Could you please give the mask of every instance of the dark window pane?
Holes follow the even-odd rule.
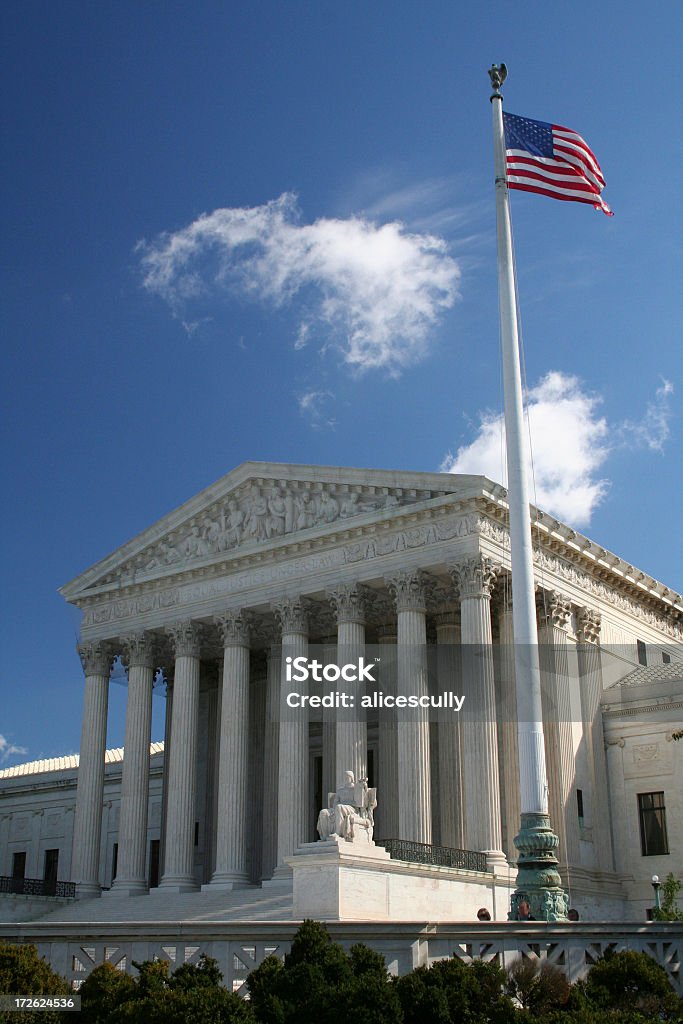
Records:
[[[669,853],[666,823],[666,816],[663,791],[638,795],[641,842],[641,851],[643,856],[664,855]]]

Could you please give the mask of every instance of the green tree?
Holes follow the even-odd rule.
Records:
[[[104,962],[93,969],[83,983],[79,991],[82,1009],[78,1024],[107,1024],[120,1005],[134,997],[136,990],[135,982],[131,976],[117,969],[110,962]]]
[[[670,871],[661,887],[660,898],[660,907],[654,909],[653,916],[655,920],[664,921],[683,921],[683,913],[678,907],[679,894],[683,888],[683,883],[676,879],[672,872]]]
[[[397,980],[396,985],[404,1014],[405,1024],[448,1024],[452,1021],[462,1024],[507,1024],[514,1021],[517,1015],[513,1002],[505,992],[506,976],[503,970],[493,963],[476,960],[466,965],[456,957],[434,963],[430,968],[422,967]]]
[[[645,953],[630,951],[614,952],[609,950],[591,969],[586,979],[573,986],[568,1008],[575,1014],[601,1012],[604,1020],[624,1022],[683,1021],[683,1001],[674,992],[665,969]]]
[[[12,995],[51,995],[64,996],[73,995],[66,980],[56,973],[48,963],[38,955],[37,948],[33,945],[16,945],[0,941],[0,993]],[[50,1011],[24,1012],[20,1014],[0,1011],[0,1021],[15,1022],[19,1020],[26,1022],[38,1021],[47,1024],[64,1019],[62,1014]]]
[[[402,1018],[398,999],[388,976],[383,958],[363,945],[354,946],[349,954],[331,940],[325,928],[317,922],[305,921],[293,939],[291,951],[282,963],[277,957],[268,957],[247,979],[251,1004],[259,1024],[337,1024],[342,1013],[360,1024],[400,1024]]]

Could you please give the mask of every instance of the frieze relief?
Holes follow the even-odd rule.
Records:
[[[84,609],[83,625],[87,627],[198,602],[329,569],[363,562],[445,541],[478,535],[506,547],[510,545],[507,529],[487,516],[475,512],[441,516],[430,522],[400,530],[381,532],[374,525],[372,534],[328,551],[263,566],[216,579],[193,582],[166,590],[108,602]],[[303,491],[295,500],[296,493],[278,487],[270,489],[270,503],[257,502],[252,494],[240,505],[235,497],[228,501],[228,513],[244,512],[243,521],[233,514],[230,538],[221,542],[221,532],[209,531],[208,520],[199,531],[192,528],[186,539],[184,561],[211,551],[211,544],[232,544],[231,538],[248,536],[255,541],[286,534],[293,523],[295,531],[369,511],[420,500],[428,495],[406,497],[387,494],[365,501],[354,491],[338,497],[328,492]],[[679,641],[683,640],[683,630],[680,625],[642,605],[568,562],[535,546],[533,564],[544,572],[552,573],[609,604],[637,617]]]
[[[105,582],[131,582],[156,569],[183,565],[252,545],[275,540],[284,536],[335,523],[366,513],[385,511],[446,493],[370,487],[351,489],[347,486],[303,483],[297,485],[257,484],[252,483],[193,518],[185,525],[147,548],[106,578]]]
[[[631,598],[580,570],[570,563],[535,547],[534,552],[534,565],[546,572],[551,572],[572,583],[582,590],[591,593],[606,603],[618,608],[640,619],[655,628],[667,633],[678,641],[683,641],[683,630],[680,625],[659,614],[652,609],[643,606]]]

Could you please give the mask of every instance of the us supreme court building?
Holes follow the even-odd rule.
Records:
[[[64,599],[82,611],[79,651],[85,678],[80,756],[0,771],[0,876],[15,881],[10,914],[57,961],[56,941],[69,948],[71,977],[111,947],[130,959],[135,941],[180,950],[176,936],[157,937],[164,917],[197,922],[190,956],[200,949],[216,950],[219,936],[202,932],[202,920],[237,922],[243,927],[316,915],[331,921],[377,922],[376,929],[421,920],[473,922],[482,904],[504,923],[515,876],[519,794],[507,492],[484,477],[247,462],[62,587]],[[683,743],[674,739],[683,719],[682,598],[659,582],[545,513],[537,513],[533,528],[550,812],[563,884],[583,920],[642,923],[653,900],[651,876],[683,873]],[[347,771],[376,791],[373,844],[384,860],[371,869],[386,881],[381,901],[352,856],[346,893],[316,895],[316,823]],[[320,691],[424,696],[450,693],[466,697],[461,711],[425,707],[392,717],[370,707],[363,715],[340,715],[337,709],[292,707],[291,659],[320,657],[331,663],[370,663],[375,682],[327,682]],[[107,750],[107,711],[111,672],[128,678],[124,751]],[[27,896],[18,882],[24,877],[70,884],[73,888]],[[152,700],[166,700],[165,736],[151,735]],[[241,949],[274,949],[282,939],[265,927]],[[306,862],[305,893],[295,883],[298,861]],[[108,922],[109,947],[93,922]],[[95,931],[84,947],[83,922]],[[435,892],[443,913],[429,903]]]

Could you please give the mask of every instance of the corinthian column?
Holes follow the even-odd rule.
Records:
[[[278,648],[268,645],[267,654],[266,711],[263,787],[264,791],[263,808],[263,846],[262,875],[263,879],[271,878],[277,862],[278,781],[279,773],[280,690],[281,656]]]
[[[583,727],[591,781],[591,798],[589,808],[589,823],[592,828],[593,842],[597,864],[603,871],[614,871],[614,860],[609,822],[607,767],[603,723],[600,705],[603,684],[602,679],[601,654],[599,643],[601,620],[599,613],[583,607],[577,614],[577,647]]]
[[[459,849],[464,847],[463,797],[462,784],[462,732],[460,715],[442,712],[438,722],[438,773],[440,792],[440,841],[443,846]],[[457,612],[438,612],[435,616],[437,643],[437,666],[439,691],[461,693],[461,628]]]
[[[460,595],[463,654],[463,688],[465,696],[463,728],[464,751],[465,825],[468,849],[486,852],[490,863],[501,866],[506,863],[502,850],[494,672],[490,607],[491,590],[495,576],[495,567],[489,558],[478,555],[451,567],[452,577]]]
[[[210,887],[230,888],[248,881],[247,852],[247,807],[249,706],[250,630],[246,614],[239,610],[225,614],[216,620],[222,635],[224,650],[220,728],[220,751],[218,781],[216,864]]]
[[[146,861],[149,790],[149,768],[154,667],[154,649],[150,638],[142,633],[125,638],[123,642],[128,664],[128,686],[121,793],[121,805],[118,844],[118,858],[117,875],[111,890],[112,894],[134,895],[147,891]]]
[[[76,883],[79,897],[84,898],[101,895],[99,864],[102,820],[109,678],[112,655],[110,648],[105,643],[81,644],[78,649],[85,675],[85,689],[73,840],[71,878]]]
[[[335,721],[335,778],[333,791],[342,783],[344,771],[353,771],[355,781],[367,776],[367,729],[361,705],[364,687],[360,682],[344,682],[344,690],[354,697],[353,711],[337,710]],[[365,594],[361,585],[347,583],[327,592],[335,613],[338,627],[337,640],[337,660],[339,665],[357,662],[365,653],[365,627],[366,615]]]
[[[378,807],[376,815],[377,833],[383,839],[399,838],[398,809],[399,802],[397,732],[396,718],[393,710],[381,709],[379,718],[378,799]],[[397,627],[395,622],[381,624],[378,628],[378,643],[382,649],[378,679],[380,689],[385,693],[396,694]]]
[[[287,706],[286,697],[291,688],[286,678],[287,658],[306,657],[308,652],[308,616],[304,599],[297,597],[284,599],[273,605],[281,630],[280,720],[279,735],[277,837],[277,874],[290,873],[284,861],[303,843],[309,839],[308,804],[309,773],[308,714],[306,708],[292,709]]]
[[[571,617],[571,605],[560,593],[550,592],[537,595],[539,652],[542,684],[542,693],[550,817],[559,839],[558,858],[560,864],[578,865],[580,861],[578,815],[575,795],[575,766],[570,688],[567,628]]]
[[[420,707],[415,710],[406,708],[397,710],[397,746],[399,802],[398,813],[399,838],[427,844],[431,843],[431,803],[429,719],[428,708]],[[397,616],[398,661],[397,670],[397,697],[416,696],[420,698],[429,696],[426,648],[426,576],[418,570],[400,572],[385,580],[396,602]]]
[[[190,621],[168,628],[175,650],[174,684],[171,729],[171,748],[167,766],[168,778],[168,798],[166,826],[164,874],[159,886],[176,891],[185,891],[197,888],[194,871],[194,837],[197,760],[197,731],[200,666],[200,636],[198,626]]]

